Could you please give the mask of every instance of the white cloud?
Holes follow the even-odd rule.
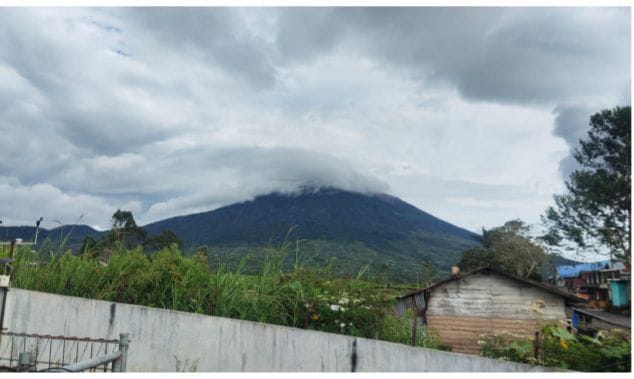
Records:
[[[128,209],[134,211],[140,211],[140,204],[134,201],[116,204],[108,203],[104,198],[85,194],[78,194],[64,193],[58,188],[46,183],[42,183],[31,185],[23,185],[15,178],[0,177],[0,213],[2,217],[4,226],[6,220],[15,225],[32,225],[37,218],[44,217],[42,227],[50,228],[58,226],[54,219],[64,224],[73,224],[77,223],[86,224],[99,229],[105,229],[109,227],[109,217],[119,208]]]
[[[30,222],[42,213],[71,222],[83,213],[86,221],[103,227],[116,207],[130,207],[140,222],[209,209],[277,190],[291,191],[301,185],[312,184],[366,192],[388,191],[443,219],[475,231],[518,217],[535,223],[555,193],[563,190],[558,165],[565,164],[571,145],[569,137],[582,135],[587,123],[576,125],[591,112],[629,100],[629,14],[627,9],[427,8],[411,9],[260,9],[0,8],[0,186],[4,187],[1,213],[4,224]]]

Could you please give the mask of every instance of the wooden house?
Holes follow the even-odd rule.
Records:
[[[487,267],[461,274],[453,275],[449,278],[418,291],[401,297],[394,307],[394,311],[397,316],[404,314],[410,308],[418,317],[418,325],[424,324],[439,334],[443,345],[450,347],[455,352],[478,354],[480,349],[477,341],[481,335],[503,331],[526,337],[533,337],[540,325],[567,320],[565,309],[570,303],[581,302],[585,300],[552,286],[523,278],[495,269]]]

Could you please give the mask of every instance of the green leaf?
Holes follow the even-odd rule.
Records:
[[[550,330],[550,333],[554,336],[562,339],[565,341],[571,341],[575,339],[575,335],[574,335],[565,329],[561,327],[555,327]]]

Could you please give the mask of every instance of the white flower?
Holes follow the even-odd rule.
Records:
[[[340,311],[341,307],[339,305],[335,304],[331,304],[330,307],[331,310],[336,311]]]
[[[344,323],[340,323],[340,328],[344,329],[342,328],[344,328],[346,324]]]
[[[348,304],[349,303],[349,299],[345,298],[341,298],[338,303],[342,305]]]

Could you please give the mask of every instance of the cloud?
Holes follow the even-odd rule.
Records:
[[[530,186],[512,183],[506,184],[494,184],[490,183],[455,179],[435,175],[415,174],[408,175],[389,175],[389,182],[393,192],[398,193],[401,197],[417,207],[426,211],[437,217],[454,222],[462,227],[477,233],[481,232],[483,227],[488,229],[502,225],[506,221],[521,218],[532,223],[537,222],[538,218],[532,220],[525,215],[536,214],[535,210],[541,211],[544,204],[548,204],[552,196],[552,189],[545,183],[536,183]]]
[[[561,160],[559,166],[559,170],[562,178],[567,179],[573,171],[581,167],[572,155],[572,152],[579,147],[579,141],[587,136],[589,129],[589,120],[592,113],[587,107],[580,105],[560,105],[552,112],[556,115],[555,122],[555,127],[553,131],[553,135],[563,138],[569,147],[570,154]]]
[[[152,42],[163,48],[166,54],[170,54],[170,50],[181,51],[221,68],[231,75],[238,75],[256,88],[270,88],[276,83],[276,71],[272,64],[269,50],[265,41],[252,32],[238,8],[198,8],[194,10],[188,8],[174,7],[165,8],[159,7],[127,8],[121,15],[129,21],[124,32],[149,34],[152,38]]]
[[[412,77],[435,79],[456,87],[467,99],[501,102],[551,104],[574,100],[581,93],[598,98],[603,94],[621,90],[624,82],[630,82],[629,8],[433,8],[367,8],[301,9],[281,13],[278,40],[279,49],[296,59],[307,59],[342,48],[368,51],[378,62],[398,67]]]
[[[87,224],[100,229],[107,229],[109,216],[105,215],[112,215],[119,207],[139,212],[139,202],[130,202],[118,204],[109,203],[103,198],[85,194],[68,194],[49,184],[43,183],[27,186],[20,183],[17,179],[8,177],[0,177],[0,213],[5,221],[9,219],[10,223],[3,222],[3,224],[24,225],[33,225],[35,218],[44,217],[43,226],[49,228],[59,226],[52,221],[56,220],[64,224],[73,224],[78,223]]]
[[[318,187],[333,187],[361,193],[383,193],[389,191],[389,186],[384,182],[358,172],[347,162],[325,154],[290,148],[263,148],[241,147],[214,151],[194,150],[179,155],[179,160],[173,163],[175,167],[186,167],[192,165],[201,165],[200,172],[205,172],[205,178],[190,178],[183,174],[170,180],[188,188],[178,196],[172,197],[165,201],[153,204],[147,211],[146,220],[153,220],[183,214],[213,209],[220,206],[251,199],[258,195],[277,191],[290,193],[303,186]]]
[[[589,114],[630,100],[630,18],[626,8],[171,8],[1,8],[0,15],[0,186],[5,189],[1,213],[5,223],[30,222],[44,213],[73,221],[83,213],[89,222],[103,226],[117,207],[130,206],[141,223],[169,216],[211,209],[273,191],[291,192],[304,185],[327,186],[362,192],[389,192],[454,223],[477,231],[520,216],[532,223],[563,187],[561,173],[569,172],[569,153],[574,141],[585,132]]]

